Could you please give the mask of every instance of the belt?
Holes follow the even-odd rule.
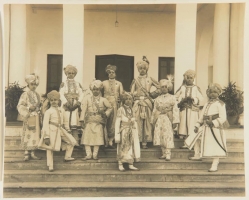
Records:
[[[213,115],[205,116],[204,115],[203,120],[214,120],[218,118],[219,118],[219,114],[215,114]]]
[[[132,122],[123,122],[122,120],[121,125],[122,126],[131,126],[132,124]]]
[[[102,115],[97,112],[88,112],[87,115],[89,116]]]
[[[49,124],[51,124],[57,127],[61,128],[61,124],[55,122],[51,122],[50,120]]]

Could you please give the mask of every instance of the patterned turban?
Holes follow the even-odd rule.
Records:
[[[218,94],[219,96],[222,92],[222,87],[217,83],[211,83],[213,84],[209,84],[208,89],[208,91],[211,89],[215,90]]]
[[[161,86],[166,85],[168,89],[168,91],[171,91],[173,89],[173,85],[171,81],[166,79],[162,79],[159,81],[160,85]]]
[[[76,67],[71,65],[67,65],[64,69],[64,73],[67,75],[68,72],[71,71],[75,72],[77,75],[77,68]]]
[[[132,94],[131,96],[131,93],[124,91],[123,92],[120,96],[120,100],[122,101],[123,105],[128,97],[132,97],[133,100]]]
[[[33,82],[35,82],[37,86],[38,84],[39,86],[39,78],[36,74],[35,76],[35,73],[31,73],[33,74],[28,75],[25,77],[25,81],[28,85]]]
[[[142,61],[137,62],[136,66],[137,66],[138,69],[143,66],[145,66],[147,71],[148,71],[149,66],[149,62],[147,58],[145,57],[147,56],[143,56]]]
[[[188,76],[192,76],[194,78],[196,73],[195,72],[194,70],[188,70],[184,73],[185,74],[183,75],[185,80],[187,77]]]
[[[117,68],[115,65],[109,65],[111,64],[107,65],[106,70],[107,73],[111,70],[115,72],[116,72]]]
[[[50,99],[58,99],[59,101],[60,97],[60,93],[55,90],[53,90],[47,94],[47,98]]]
[[[101,81],[99,80],[94,80],[90,85],[90,89],[93,90],[94,86],[97,88],[102,89],[103,87],[103,85]]]

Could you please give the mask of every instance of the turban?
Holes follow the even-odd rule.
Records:
[[[132,94],[131,96],[131,93],[124,91],[120,96],[120,98],[123,104],[128,97],[132,97],[133,100]]]
[[[159,81],[160,85],[161,86],[166,85],[168,89],[168,91],[171,91],[173,89],[173,85],[171,81],[172,80],[162,79]]]
[[[25,81],[28,85],[33,82],[35,82],[37,86],[38,84],[39,86],[39,77],[33,73],[29,75],[28,74],[25,78]]]
[[[60,97],[60,93],[55,90],[53,90],[47,94],[47,98],[50,99],[58,99],[59,101]]]
[[[212,88],[214,90],[218,93],[219,96],[222,92],[222,87],[217,83],[213,83],[208,86],[208,91]]]
[[[103,87],[103,85],[101,81],[99,80],[94,80],[90,85],[90,89],[93,90],[94,86],[97,88],[102,89]]]
[[[115,65],[107,65],[106,70],[107,73],[111,70],[115,72],[116,72],[117,68]]]
[[[136,65],[138,69],[141,67],[145,66],[147,71],[149,67],[149,64],[147,62],[143,61],[139,61],[139,63],[138,61]]]
[[[195,77],[195,73],[196,74],[194,70],[187,70],[184,74],[183,76],[186,78],[186,76],[190,76]]]
[[[67,65],[64,69],[64,73],[67,75],[68,72],[71,71],[75,72],[77,75],[77,68],[76,67],[71,65]]]

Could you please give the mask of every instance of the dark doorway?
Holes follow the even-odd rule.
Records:
[[[174,77],[175,65],[175,58],[173,57],[159,57],[159,61],[158,78],[159,80],[163,79],[167,79],[168,74],[169,75],[172,75]],[[171,92],[168,93],[173,94],[174,94],[174,79],[173,80],[173,88]]]
[[[55,90],[59,91],[59,88],[62,81],[62,71],[63,55],[53,55],[49,54],[51,55],[47,55],[47,87],[46,91],[47,93],[53,90]]]
[[[134,78],[134,58],[133,56],[129,56],[117,55],[113,54],[115,55],[102,55],[96,56],[95,63],[95,78],[99,80],[103,81],[108,79],[108,76],[106,72],[105,71],[106,66],[109,64],[116,65],[117,67],[116,76],[116,80],[120,81],[123,85],[123,86],[126,91],[130,91],[130,87],[131,83]]]

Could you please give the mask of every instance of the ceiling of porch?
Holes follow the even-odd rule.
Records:
[[[172,13],[176,11],[176,4],[122,4],[117,4],[119,5],[111,4],[85,4],[84,7],[85,7],[85,11],[89,11],[108,12],[115,12],[116,10],[120,12],[170,12]],[[58,10],[63,9],[63,5],[61,4],[31,4],[31,7],[33,11],[40,10]],[[198,11],[206,4],[198,4],[197,7]]]

